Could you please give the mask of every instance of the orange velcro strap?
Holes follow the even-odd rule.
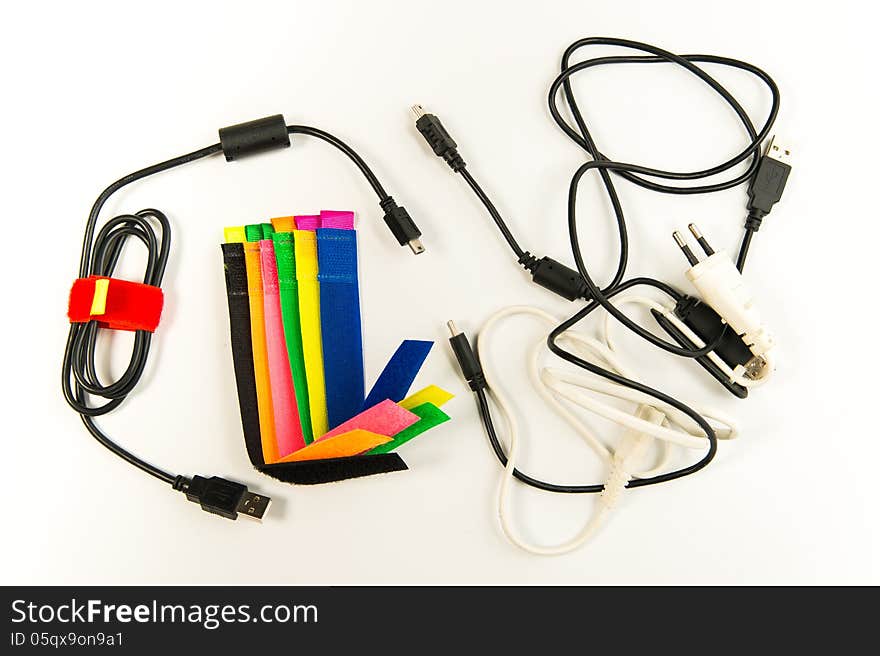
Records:
[[[69,301],[68,316],[71,323],[80,323],[95,320],[103,327],[130,331],[143,330],[154,332],[160,320],[164,297],[160,287],[100,276],[92,276],[75,280],[71,289]]]

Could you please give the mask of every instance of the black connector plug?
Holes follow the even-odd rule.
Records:
[[[454,322],[450,320],[447,324],[451,334],[449,341],[463,376],[473,391],[484,390],[487,386],[481,365],[466,335],[457,329]]]
[[[425,249],[420,239],[422,234],[404,207],[398,206],[392,197],[389,196],[380,202],[380,206],[384,212],[384,220],[401,246],[407,244],[415,255],[423,253]]]
[[[750,230],[755,232],[759,229],[762,219],[771,212],[772,208],[781,198],[791,170],[791,151],[788,147],[778,143],[775,137],[771,141],[765,153],[760,160],[758,168],[749,186],[748,192],[749,200],[748,206],[749,214],[746,226]]]
[[[245,485],[214,476],[209,479],[199,476],[194,476],[191,480],[181,476],[174,484],[174,489],[183,492],[188,500],[200,504],[202,510],[233,520],[241,515],[261,520],[270,505],[271,499],[266,496],[249,492]]]
[[[460,172],[466,165],[457,150],[457,144],[448,133],[436,115],[427,113],[421,105],[413,105],[411,109],[416,119],[416,126],[436,155],[443,158],[454,172]]]
[[[416,119],[416,127],[436,155],[443,158],[454,172],[462,174],[486,206],[505,238],[518,256],[518,263],[531,273],[533,282],[570,301],[588,297],[588,289],[585,281],[579,272],[549,257],[538,258],[527,251],[523,251],[516,242],[497,210],[476,182],[465,170],[466,164],[458,152],[457,144],[444,127],[437,116],[426,112],[421,105],[412,105],[412,111]]]

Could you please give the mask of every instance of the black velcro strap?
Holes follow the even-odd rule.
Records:
[[[263,473],[284,482],[307,485],[326,483],[376,474],[407,470],[407,465],[397,453],[388,453],[386,454],[364,455],[295,462],[268,464],[260,468]]]
[[[240,413],[246,448],[250,461],[258,469],[264,465],[261,441],[251,335],[251,326],[247,279],[243,245],[239,243],[225,243],[221,245],[223,253],[230,323],[231,345]]]

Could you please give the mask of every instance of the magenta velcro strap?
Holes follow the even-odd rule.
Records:
[[[327,228],[345,230],[354,230],[354,212],[348,211],[321,210],[320,215],[320,228]]]

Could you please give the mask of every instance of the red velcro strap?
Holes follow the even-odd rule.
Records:
[[[159,287],[101,276],[91,276],[75,280],[71,289],[69,301],[68,316],[71,323],[78,323],[96,320],[103,327],[114,329],[131,331],[142,330],[153,332],[158,325],[163,305],[163,292]],[[107,283],[95,284],[100,280],[107,280]]]

